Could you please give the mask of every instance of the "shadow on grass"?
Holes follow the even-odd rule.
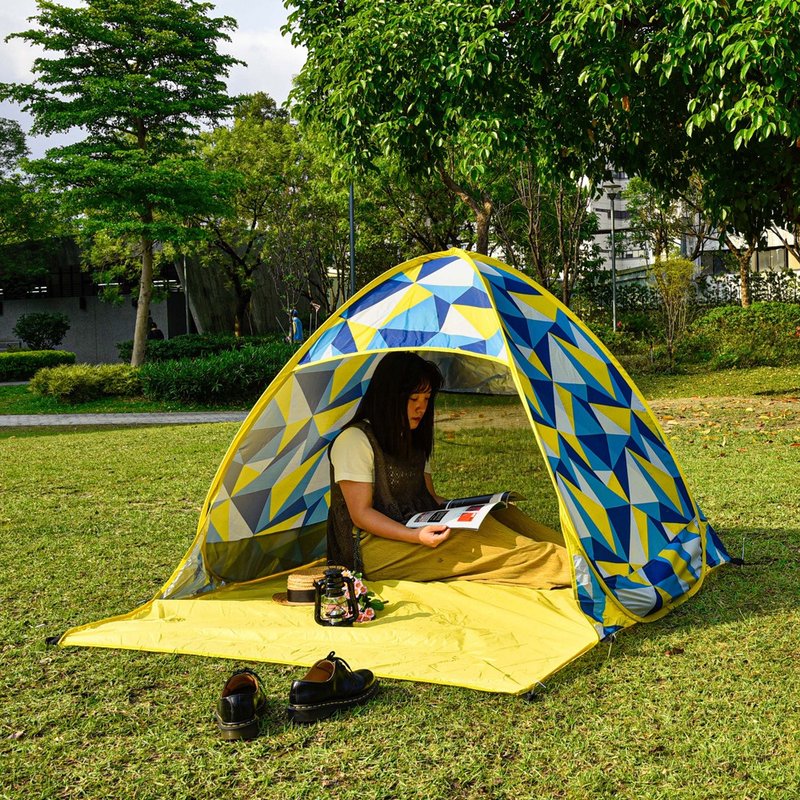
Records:
[[[718,646],[723,649],[756,631],[768,638],[770,621],[783,628],[782,620],[796,612],[800,605],[797,587],[800,583],[800,527],[756,532],[743,528],[732,528],[720,533],[729,548],[746,538],[745,565],[725,564],[707,576],[700,591],[665,616],[650,623],[640,623],[602,642],[591,651],[549,678],[543,687],[530,699],[539,700],[547,691],[598,676],[614,659],[637,658],[668,658],[690,649]],[[731,556],[740,556],[741,552],[732,552]]]
[[[753,392],[755,396],[776,396],[787,395],[800,394],[800,385],[795,387],[789,388],[773,389]]]

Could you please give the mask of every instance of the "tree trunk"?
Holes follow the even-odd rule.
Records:
[[[475,214],[476,226],[476,252],[483,255],[488,255],[489,231],[491,219],[494,209],[493,202],[486,194],[482,194],[479,200],[472,196],[468,190],[456,183],[443,167],[439,166],[438,172],[446,187],[463,201]]]
[[[493,209],[492,205],[490,201],[484,201],[480,205],[476,215],[476,252],[483,255],[488,255],[490,223]]]
[[[131,361],[131,366],[137,367],[144,363],[147,338],[149,331],[150,307],[153,284],[153,241],[143,234],[141,238],[142,256],[142,266],[136,312],[136,318]]]
[[[234,325],[234,333],[237,338],[243,335],[245,318],[251,301],[252,291],[248,289],[245,289],[240,286],[236,296],[236,307]]]
[[[748,242],[746,247],[740,248],[735,245],[726,231],[722,231],[725,243],[731,253],[733,253],[739,265],[740,287],[740,298],[742,307],[748,307],[751,305],[750,279],[750,263],[752,256],[756,249],[758,242]]]
[[[740,278],[740,289],[741,303],[742,307],[749,307],[751,304],[750,279],[750,261],[751,253],[748,251],[746,258],[739,256]]]

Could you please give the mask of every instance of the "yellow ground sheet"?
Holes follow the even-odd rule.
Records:
[[[545,591],[516,587],[460,582],[421,583],[406,581],[370,582],[369,587],[389,603],[372,622],[347,628],[321,627],[314,622],[312,606],[283,606],[271,600],[273,593],[286,590],[286,578],[229,587],[193,600],[155,600],[126,615],[68,630],[60,645],[91,646],[194,654],[260,662],[309,665],[333,650],[355,668],[366,667],[383,677],[462,686],[479,690],[514,694],[524,692],[598,643],[597,633],[578,608],[571,589]]]

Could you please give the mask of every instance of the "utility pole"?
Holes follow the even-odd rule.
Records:
[[[349,224],[350,246],[350,298],[355,294],[356,287],[355,264],[355,232],[354,209],[354,187],[351,181],[349,189]]]
[[[603,189],[610,200],[611,230],[611,277],[612,299],[612,327],[615,332],[617,328],[616,269],[615,221],[615,201],[619,194],[620,185],[612,183],[604,186]]]

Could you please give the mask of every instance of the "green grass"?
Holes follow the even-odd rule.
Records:
[[[763,367],[735,370],[713,371],[700,371],[683,374],[670,374],[633,376],[638,387],[647,398],[662,398],[740,396],[764,396],[786,394],[800,394],[800,367]]]
[[[337,719],[309,727],[291,727],[284,720],[289,684],[303,669],[256,664],[271,699],[260,739],[239,745],[220,742],[210,712],[228,674],[240,663],[218,659],[106,650],[46,647],[43,639],[74,625],[129,610],[159,589],[190,543],[204,494],[237,427],[231,424],[94,431],[0,433],[0,760],[0,799],[40,798],[275,798],[506,798],[789,799],[800,794],[800,610],[800,427],[783,419],[744,428],[736,415],[710,405],[710,417],[684,419],[669,435],[700,505],[735,555],[744,547],[748,565],[717,570],[698,595],[660,621],[621,632],[613,646],[604,643],[553,677],[534,702],[454,688],[385,680],[377,700]],[[556,505],[540,458],[525,429],[483,429],[443,433],[436,447],[437,488],[445,494],[497,487],[521,489],[529,498],[528,510],[547,523],[556,524]]]
[[[54,398],[38,396],[29,391],[27,385],[0,385],[0,415],[15,415],[99,413],[132,413],[178,411],[203,411],[212,410],[209,406],[196,404],[184,404],[177,402],[167,402],[151,401],[141,398],[126,399],[109,397],[82,403],[62,403]]]

